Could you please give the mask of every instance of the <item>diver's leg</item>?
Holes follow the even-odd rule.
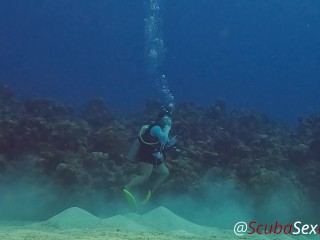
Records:
[[[129,190],[130,191],[135,187],[140,185],[147,181],[150,177],[152,173],[153,169],[153,165],[148,163],[143,162],[139,162],[138,164],[139,170],[139,175],[135,176],[126,186],[125,184],[125,189]]]
[[[155,171],[157,174],[156,178],[152,185],[152,186],[151,190],[153,194],[154,193],[160,185],[169,175],[169,171],[167,167],[163,162],[162,164],[156,167],[155,166]]]

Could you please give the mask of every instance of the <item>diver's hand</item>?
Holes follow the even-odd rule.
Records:
[[[172,137],[167,143],[167,146],[171,147],[172,146],[175,144],[176,144],[177,140],[176,136]]]
[[[161,161],[165,160],[164,159],[164,157],[162,153],[160,152],[156,152],[152,154],[155,158]]]

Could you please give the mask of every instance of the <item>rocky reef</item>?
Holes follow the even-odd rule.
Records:
[[[261,113],[250,111],[227,111],[226,103],[220,99],[210,107],[205,108],[190,102],[177,104],[174,113],[174,125],[172,135],[177,134],[178,140],[176,147],[169,149],[167,163],[171,173],[169,178],[161,187],[160,192],[196,192],[204,178],[213,183],[222,180],[230,181],[238,188],[256,197],[257,202],[262,201],[275,189],[294,187],[315,201],[319,201],[320,161],[320,114],[315,114],[305,119],[300,119],[297,130],[276,122]],[[36,178],[46,178],[57,187],[80,195],[89,192],[103,192],[107,195],[120,195],[119,190],[137,170],[137,165],[128,162],[124,157],[142,125],[147,124],[156,117],[161,105],[156,101],[147,101],[145,111],[127,116],[118,115],[100,99],[92,99],[81,109],[80,114],[75,114],[72,108],[47,99],[37,99],[17,100],[8,86],[0,86],[0,180],[12,172],[21,170]]]

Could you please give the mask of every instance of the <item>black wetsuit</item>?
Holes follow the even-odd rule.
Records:
[[[139,138],[140,143],[140,147],[138,152],[137,157],[138,162],[143,162],[157,166],[161,165],[162,161],[153,156],[153,154],[160,151],[163,155],[165,159],[165,153],[164,149],[161,149],[161,144],[158,138],[153,136],[151,136],[151,130],[154,126],[158,126],[161,127],[157,124],[151,124]]]

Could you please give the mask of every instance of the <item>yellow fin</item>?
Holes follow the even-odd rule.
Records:
[[[122,188],[122,192],[125,198],[129,204],[132,209],[135,210],[136,210],[136,202],[134,197],[128,190],[124,188],[123,190]]]
[[[150,199],[152,195],[152,191],[150,190],[149,190],[146,195],[145,198],[141,203],[142,204],[146,204]]]

